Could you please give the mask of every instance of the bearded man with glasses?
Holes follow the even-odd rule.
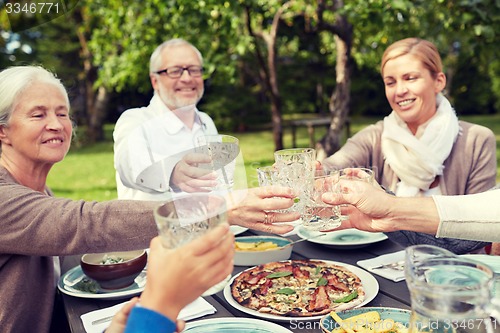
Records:
[[[126,110],[117,121],[113,135],[114,141],[114,161],[118,194],[118,199],[163,200],[168,198],[172,191],[196,192],[216,184],[215,176],[196,166],[200,163],[207,163],[205,155],[193,153],[199,136],[217,134],[216,126],[209,115],[198,110],[196,106],[204,94],[203,67],[203,59],[199,49],[183,39],[171,39],[158,46],[150,57],[150,80],[155,93],[148,106]]]

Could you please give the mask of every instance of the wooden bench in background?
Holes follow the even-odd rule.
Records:
[[[301,119],[291,120],[285,123],[285,127],[291,127],[292,133],[292,145],[294,148],[297,147],[296,138],[296,131],[298,127],[307,127],[308,134],[309,138],[309,147],[315,147],[316,142],[315,135],[315,128],[318,127],[324,126],[328,129],[330,125],[331,121],[331,117],[321,117],[323,118]],[[350,122],[348,118],[345,125],[346,129],[346,137],[349,138],[350,136]]]

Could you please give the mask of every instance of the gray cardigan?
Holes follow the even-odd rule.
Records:
[[[83,254],[89,252],[99,252],[129,250],[147,248],[151,239],[158,234],[153,215],[153,208],[159,203],[151,202],[131,201],[87,202],[51,197],[18,184],[5,168],[0,166],[0,327],[2,332],[31,332],[44,333],[49,331],[53,308],[55,293],[54,260],[52,256]]]
[[[497,166],[496,161],[496,138],[491,130],[483,126],[462,121],[459,120],[460,132],[450,154],[444,163],[444,172],[440,182],[440,186],[444,195],[458,195],[478,193],[486,191],[495,186]],[[383,130],[383,120],[365,128],[349,139],[341,149],[321,163],[326,167],[331,169],[349,167],[374,167],[375,178],[380,184],[394,192],[398,181],[398,177],[386,162],[381,149],[381,138]],[[417,244],[430,244],[446,248],[456,253],[465,253],[482,248],[487,244],[483,242],[467,241],[448,238],[438,239],[431,235],[415,232],[401,231],[387,234],[389,238],[405,246]]]

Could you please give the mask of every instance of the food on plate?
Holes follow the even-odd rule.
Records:
[[[270,241],[247,242],[241,242],[235,241],[235,250],[242,251],[263,251],[278,248],[278,244],[275,243]]]
[[[332,310],[329,315],[336,321],[339,326],[330,332],[333,333],[408,333],[408,328],[402,323],[396,322],[392,319],[381,319],[380,314],[376,311],[371,311],[350,317],[342,319]]]
[[[105,255],[101,261],[100,260],[100,264],[105,265],[120,263],[124,262],[126,260],[123,258],[115,256],[111,256]]]
[[[346,268],[338,265],[317,260],[292,260],[288,261],[273,262],[253,267],[236,276],[231,286],[231,292],[233,297],[240,305],[260,312],[283,316],[300,317],[316,316],[326,314],[333,310],[340,311],[353,308],[362,303],[364,299],[365,293],[363,286],[359,277]]]

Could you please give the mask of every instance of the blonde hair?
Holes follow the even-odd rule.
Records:
[[[380,72],[383,76],[383,71],[385,66],[388,61],[404,55],[411,54],[420,60],[426,69],[428,69],[433,79],[437,77],[438,73],[442,72],[442,62],[437,47],[429,41],[417,38],[407,38],[395,42],[388,47],[383,54],[380,68]]]

